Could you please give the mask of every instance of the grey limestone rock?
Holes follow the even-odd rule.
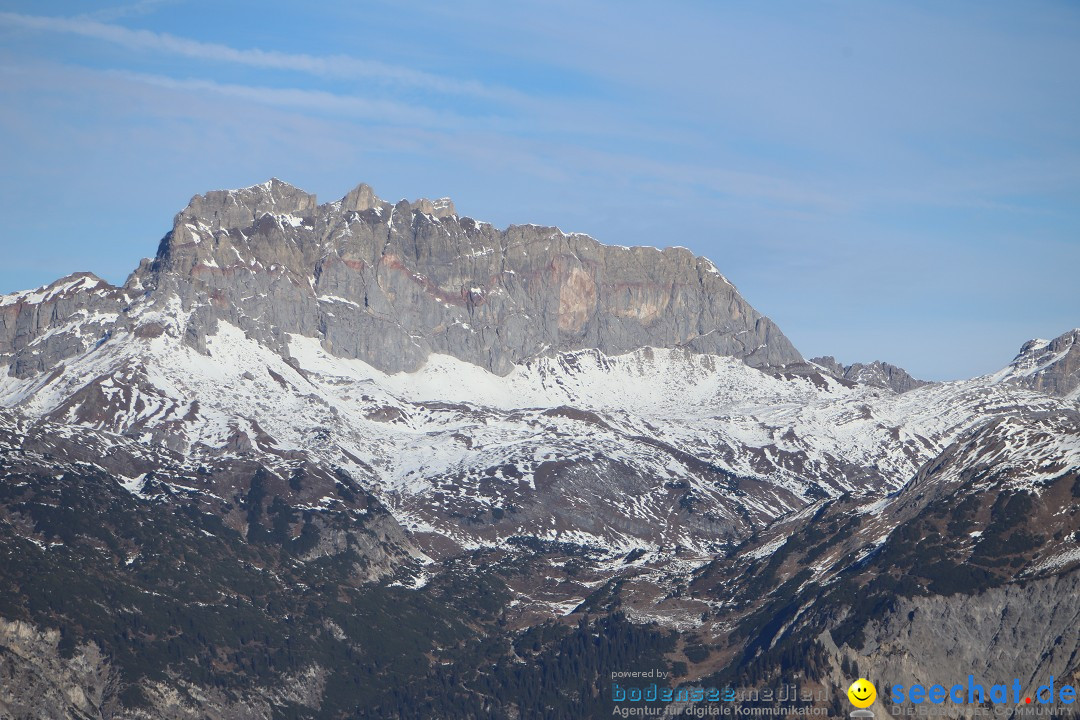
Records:
[[[0,618],[0,669],[5,680],[0,686],[0,717],[24,717],[79,718],[102,717],[102,708],[116,680],[116,673],[96,644],[88,643],[66,655],[60,651],[61,632],[55,629],[41,629],[23,621]]]
[[[8,365],[10,374],[23,377],[50,370],[65,359],[84,352],[124,323],[123,312],[131,298],[126,292],[89,273],[76,273],[32,291],[0,296],[0,361]]]
[[[379,200],[368,185],[360,185],[338,202],[317,205],[314,197],[277,180],[238,191],[217,191],[198,196],[177,217],[154,262],[142,265],[129,282],[129,289],[152,288],[152,302],[175,296],[191,314],[195,344],[221,319],[284,352],[291,333],[319,338],[331,353],[361,359],[386,372],[415,370],[433,353],[444,353],[503,374],[530,358],[562,351],[593,348],[615,355],[646,346],[688,348],[696,352],[735,356],[754,366],[784,365],[802,359],[776,325],[753,309],[709,261],[681,248],[609,247],[587,236],[534,225],[512,226],[504,230],[458,215],[450,199],[389,203]]]
[[[1007,369],[1009,380],[1026,387],[1058,396],[1068,396],[1077,392],[1080,387],[1080,328],[1065,333],[1052,340],[1032,340],[1026,343]]]
[[[519,225],[502,230],[460,215],[448,198],[391,204],[379,199],[368,185],[360,184],[340,201],[319,205],[314,196],[276,179],[252,187],[195,196],[177,216],[153,260],[143,260],[121,288],[88,274],[72,275],[40,290],[0,297],[0,358],[14,375],[24,377],[51,370],[115,332],[131,332],[140,338],[175,332],[201,351],[221,320],[285,354],[291,334],[315,337],[333,354],[363,360],[386,372],[417,370],[433,352],[446,354],[502,374],[529,359],[569,350],[594,349],[614,355],[645,347],[684,347],[694,352],[733,356],[760,368],[801,362],[799,354],[775,324],[752,308],[710,261],[681,248],[607,246],[583,234],[567,234],[554,227]]]
[[[182,219],[197,219],[207,223],[213,228],[249,227],[264,214],[310,214],[316,210],[316,197],[279,180],[274,177],[265,183],[247,188],[229,191],[213,191],[193,197],[188,206],[177,218],[177,223]]]
[[[963,595],[898,598],[895,608],[866,627],[867,644],[857,661],[861,667],[872,667],[877,675],[906,686],[962,683],[966,690],[969,673],[983,689],[985,702],[994,684],[1006,684],[1010,687],[1008,707],[1013,709],[1012,680],[1019,679],[1024,697],[1033,697],[1039,686],[1055,678],[1058,686],[1078,683],[1074,654],[1080,643],[1080,630],[1076,622],[1076,598],[1080,588],[1080,571],[1071,573],[990,589],[976,595]],[[952,705],[952,717],[978,717],[977,705]]]

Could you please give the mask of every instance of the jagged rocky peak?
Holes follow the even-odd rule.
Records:
[[[111,290],[115,289],[111,284],[90,272],[76,272],[34,290],[13,293],[5,295],[0,295],[0,307],[27,304],[37,305],[43,303],[54,302],[63,298],[73,296],[83,292]]]
[[[904,369],[886,362],[876,361],[867,364],[856,363],[845,366],[840,363],[832,356],[816,357],[809,361],[824,369],[837,378],[875,387],[888,388],[898,393],[903,393],[930,383],[926,381],[915,379]]]
[[[451,199],[447,197],[431,200],[422,198],[410,204],[412,209],[439,218],[446,218],[456,216],[456,210]]]
[[[365,183],[361,183],[348,193],[341,201],[342,211],[362,212],[383,204],[383,201],[376,196],[373,189]]]
[[[213,191],[193,197],[186,208],[177,217],[175,224],[179,225],[184,220],[202,221],[212,230],[250,227],[265,213],[305,216],[313,214],[317,207],[317,197],[276,178],[271,178],[267,182],[242,189]]]
[[[379,198],[375,193],[373,188],[365,183],[361,183],[348,193],[339,203],[342,212],[362,212],[378,208],[387,211],[395,206]],[[434,200],[423,198],[410,202],[404,200],[398,203],[402,208],[439,218],[448,218],[457,216],[456,209],[452,200],[448,196]]]
[[[995,375],[996,379],[1014,383],[1060,397],[1075,397],[1080,400],[1080,327],[1069,331],[1052,340],[1034,339],[1024,344],[1010,365]]]

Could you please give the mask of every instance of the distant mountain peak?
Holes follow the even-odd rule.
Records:
[[[176,224],[193,221],[204,223],[210,230],[239,229],[252,226],[264,213],[305,215],[314,212],[317,206],[317,197],[276,178],[272,178],[266,182],[241,189],[212,191],[193,197],[186,208],[177,215]]]
[[[904,369],[886,362],[874,361],[868,364],[856,363],[844,366],[831,356],[813,358],[810,362],[820,366],[838,378],[876,387],[889,388],[898,393],[902,393],[931,383],[926,381],[915,379]]]
[[[1018,354],[1007,367],[992,376],[995,381],[1008,382],[1062,397],[1075,396],[1080,398],[1080,328],[1075,328],[1051,340],[1041,339],[1032,339],[1023,344]]]
[[[50,301],[67,294],[95,290],[101,288],[113,288],[110,284],[93,273],[80,271],[68,275],[36,289],[0,295],[0,306],[13,305],[20,303],[31,303],[36,304]]]
[[[376,195],[372,187],[364,183],[361,183],[354,188],[342,199],[341,204],[343,210],[347,211],[362,212],[373,208],[383,203]]]
[[[451,199],[447,197],[432,200],[421,198],[411,204],[412,209],[439,218],[448,218],[456,215],[456,209]]]

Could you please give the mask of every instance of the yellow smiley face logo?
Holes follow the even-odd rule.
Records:
[[[876,698],[876,689],[873,684],[863,678],[861,678],[852,683],[847,692],[850,701],[856,708],[866,708],[873,704]]]

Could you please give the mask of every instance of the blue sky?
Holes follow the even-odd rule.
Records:
[[[460,213],[495,223],[547,223],[617,244],[683,245],[712,259],[758,309],[773,318],[805,355],[832,354],[845,362],[887,359],[928,380],[968,377],[1002,367],[1027,338],[1055,336],[1080,324],[1080,291],[1080,4],[1061,2],[589,2],[277,2],[0,2],[0,293],[35,286],[80,269],[120,283],[171,226],[171,218],[196,192],[255,184],[274,175],[331,201],[366,181],[385,199],[452,196]]]

